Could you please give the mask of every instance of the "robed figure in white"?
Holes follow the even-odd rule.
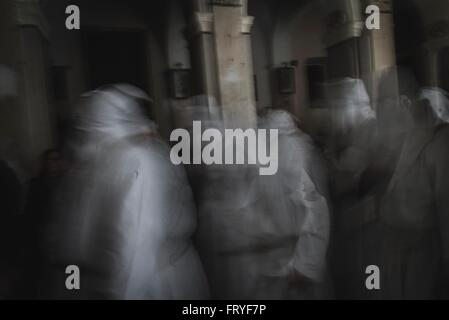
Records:
[[[42,295],[52,298],[99,299],[200,299],[208,297],[207,283],[201,264],[191,240],[196,227],[196,213],[191,191],[183,167],[172,165],[169,156],[170,149],[158,136],[155,125],[147,119],[139,103],[146,96],[140,90],[128,85],[116,85],[88,93],[82,97],[72,132],[67,142],[67,151],[70,167],[53,198],[53,203],[44,236],[43,248],[46,253]],[[80,271],[80,290],[67,290],[77,282],[64,272],[69,265],[76,265]]]
[[[330,228],[330,207],[328,202],[327,177],[326,167],[320,152],[311,139],[297,127],[291,114],[285,111],[277,110],[270,112],[259,120],[259,129],[278,130],[278,150],[271,144],[279,164],[278,171],[274,175],[260,176],[258,165],[214,165],[204,168],[204,182],[199,195],[199,222],[197,242],[209,280],[212,297],[218,299],[314,299],[330,297],[327,288],[327,263],[326,259]]]

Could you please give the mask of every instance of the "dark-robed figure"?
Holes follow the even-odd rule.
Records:
[[[419,89],[413,76],[405,70],[390,69],[380,79],[378,111],[379,138],[391,153],[390,173],[382,186],[376,190],[379,197],[378,209],[379,221],[382,232],[378,235],[379,247],[379,257],[378,262],[381,274],[381,297],[389,299],[430,299],[448,297],[449,285],[449,140],[449,126],[437,119],[428,99],[419,99]]]

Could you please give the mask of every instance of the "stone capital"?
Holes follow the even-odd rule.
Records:
[[[19,26],[33,26],[37,28],[42,34],[45,39],[48,39],[49,33],[49,25],[46,18],[43,13],[40,6],[39,0],[14,0],[13,4],[15,8],[16,17],[16,21]]]
[[[214,27],[214,14],[212,13],[207,13],[195,12],[194,15],[194,32],[197,33],[213,33]]]
[[[343,25],[334,30],[328,32],[325,37],[324,41],[328,47],[335,45],[348,39],[361,36],[364,28],[365,27],[364,22],[358,21],[359,22],[354,22]]]
[[[195,34],[202,33],[214,33],[214,13],[205,13],[195,12],[194,16],[193,31]],[[250,16],[241,16],[241,33],[246,34],[250,34],[254,21],[254,17]]]
[[[249,34],[254,23],[254,17],[250,16],[243,16],[241,19],[241,32],[244,34]]]
[[[370,5],[375,5],[378,7],[379,7],[381,13],[391,13],[393,10],[393,5],[392,0],[366,0],[362,2],[364,6],[363,9],[364,12],[365,10],[365,8]]]
[[[335,0],[331,2],[327,8],[327,12],[325,20],[326,30],[326,35],[324,40],[327,46],[332,46],[345,40],[355,37],[360,37],[364,27],[364,19],[363,19],[360,0]]]

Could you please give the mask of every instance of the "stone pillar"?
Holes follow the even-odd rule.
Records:
[[[330,71],[330,76],[334,78],[347,76],[363,79],[370,94],[373,101],[376,101],[375,92],[375,79],[379,71],[396,65],[395,39],[394,34],[393,15],[392,0],[334,0],[328,10],[327,25],[328,29],[326,43],[328,47]],[[380,11],[380,30],[368,30],[364,24],[368,16],[364,13],[368,5],[375,5],[379,7]]]
[[[348,52],[357,50],[357,54],[353,54],[358,58],[358,73],[375,72],[395,65],[396,61],[392,0],[337,0],[332,2],[332,6],[328,8],[329,12],[326,20],[328,30],[326,38],[326,43],[330,51],[340,48],[340,51],[345,51],[341,47],[346,47]],[[379,7],[380,11],[380,30],[366,30],[365,23],[366,18],[365,11],[369,5],[375,5]],[[359,44],[352,45],[355,39]]]
[[[327,47],[328,54],[329,68],[328,73],[330,78],[352,77],[356,78],[360,76],[359,45],[359,38],[362,34],[364,23],[362,19],[361,11],[360,0],[335,0],[326,2],[327,13],[325,22],[327,29],[325,39],[325,43]]]
[[[444,56],[448,54],[449,40],[449,21],[448,17],[449,11],[449,3],[445,1],[429,0],[424,3],[418,2],[416,4],[421,16],[422,21],[425,33],[425,41],[423,45],[424,53],[423,57],[422,70],[424,78],[423,81],[426,86],[439,86],[449,91],[449,77],[447,74],[447,62],[443,63],[442,59],[448,60]]]
[[[11,0],[0,1],[0,94],[0,158],[6,153],[7,145],[12,144],[16,145],[19,143],[18,138],[21,133],[19,126],[20,122],[20,118],[18,104],[18,63],[17,59],[18,53],[18,35],[15,16]]]
[[[424,77],[425,84],[429,86],[440,86],[447,90],[449,89],[449,77],[444,73],[445,71],[441,63],[441,55],[446,51],[449,46],[449,20],[438,20],[427,27],[426,37],[426,41],[424,44],[425,53],[424,67],[425,72]]]
[[[49,60],[47,55],[48,35],[48,26],[40,7],[39,0],[16,0],[14,1],[19,41],[18,51],[19,87],[19,104],[22,135],[19,146],[23,151],[26,164],[30,171],[30,175],[34,175],[38,172],[40,164],[39,162],[42,152],[53,146],[55,139],[54,133],[55,125],[55,116],[51,107],[51,102],[49,98],[49,94],[50,90],[48,69],[49,65]]]
[[[195,47],[193,51],[196,56],[197,61],[196,65],[199,67],[198,74],[199,72],[200,88],[202,92],[209,97],[209,106],[219,98],[219,93],[216,68],[216,62],[215,47],[213,31],[214,30],[213,23],[213,15],[211,12],[203,11],[196,11],[194,14],[193,37],[193,43]],[[215,118],[221,119],[221,115],[214,114]]]
[[[361,39],[360,48],[361,76],[365,82],[368,92],[371,96],[373,107],[376,108],[377,100],[377,93],[378,79],[380,72],[384,69],[396,66],[396,56],[393,13],[393,7],[392,0],[365,0],[363,3],[362,12],[365,12],[366,7],[370,5],[375,5],[379,7],[380,11],[380,29],[369,30],[365,28]]]
[[[246,0],[212,0],[207,3],[203,1],[197,1],[201,4],[196,7],[203,12],[196,12],[196,20],[202,34],[200,40],[202,63],[202,72],[203,84],[206,94],[211,94],[215,96],[221,108],[222,117],[226,126],[246,128],[255,127],[257,123],[251,49],[249,32],[254,18],[246,16]]]
[[[375,72],[387,68],[391,67],[396,65],[396,58],[395,41],[394,30],[393,11],[392,0],[366,0],[363,10],[369,5],[375,5],[379,7],[380,11],[380,30],[366,30],[369,42],[371,67],[371,72]]]

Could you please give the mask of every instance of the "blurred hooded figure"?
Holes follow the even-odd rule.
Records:
[[[148,99],[144,92],[129,85],[114,85],[84,94],[67,147],[70,168],[53,197],[52,214],[49,220],[43,246],[46,251],[48,278],[43,279],[42,288],[51,284],[49,292],[42,291],[42,295],[52,298],[101,299],[202,299],[208,296],[207,284],[201,263],[191,241],[196,225],[195,209],[190,187],[187,182],[184,168],[171,165],[168,146],[159,139],[155,124],[145,117],[141,102]],[[81,290],[66,290],[66,268],[69,264],[79,266],[81,278]]]
[[[376,117],[364,84],[361,79],[346,78],[327,83],[325,89],[327,102],[331,110],[331,129],[332,133],[331,138],[327,147],[327,152],[331,159],[336,170],[336,179],[334,179],[335,187],[340,194],[351,192],[363,172],[369,164],[371,156],[374,150],[372,144],[375,140],[376,128]]]
[[[377,151],[376,144],[376,117],[371,105],[364,83],[361,79],[345,78],[327,83],[325,87],[327,102],[332,112],[332,137],[327,146],[327,154],[330,165],[331,175],[331,189],[335,215],[334,241],[331,250],[332,269],[336,294],[338,298],[350,299],[362,297],[363,285],[366,277],[364,263],[366,257],[376,252],[375,246],[372,242],[370,234],[374,232],[371,225],[373,221],[375,200],[363,183],[365,175],[373,164],[373,158]]]
[[[278,149],[279,168],[277,174],[270,176],[260,176],[261,200],[265,207],[266,221],[272,221],[272,226],[263,236],[270,242],[280,244],[278,250],[270,252],[272,262],[266,269],[262,269],[265,280],[265,291],[277,290],[277,298],[300,299],[320,299],[332,297],[331,286],[327,272],[327,252],[329,244],[331,217],[331,211],[329,193],[328,169],[322,153],[313,140],[297,126],[298,120],[291,114],[285,110],[275,109],[269,111],[260,118],[259,128],[270,130],[277,129],[279,134]]]
[[[260,129],[279,129],[279,165],[277,174],[273,176],[259,176],[257,166],[212,166],[207,168],[206,181],[200,197],[198,242],[209,278],[213,298],[221,299],[310,299],[328,297],[325,292],[326,268],[326,254],[329,236],[329,207],[327,201],[327,179],[326,168],[318,150],[313,144],[310,138],[298,129],[293,118],[288,112],[278,110],[270,112],[260,120]]]
[[[449,187],[449,127],[445,125],[436,126],[434,115],[428,101],[419,99],[417,83],[412,74],[402,69],[388,69],[380,78],[379,96],[381,100],[378,106],[379,121],[379,130],[385,144],[392,155],[390,165],[391,171],[382,187],[376,190],[379,199],[378,211],[382,234],[378,237],[381,245],[379,263],[381,274],[381,298],[402,299],[429,299],[443,297],[448,297],[449,285],[449,198],[447,194]]]
[[[195,192],[198,205],[198,227],[196,241],[201,258],[203,262],[209,283],[212,299],[247,299],[253,295],[255,290],[254,259],[252,250],[257,240],[252,238],[253,232],[257,227],[253,226],[257,213],[255,207],[257,203],[257,165],[238,165],[212,164],[199,166],[194,169],[196,185]],[[220,120],[207,120],[202,122],[203,130],[216,130],[224,136],[225,128],[224,122]]]

